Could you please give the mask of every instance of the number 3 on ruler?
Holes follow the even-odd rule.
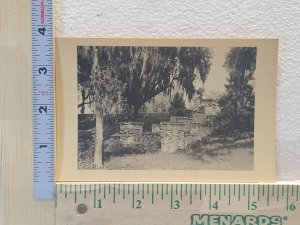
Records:
[[[180,204],[179,200],[175,200],[173,204],[173,209],[179,209],[180,208]]]

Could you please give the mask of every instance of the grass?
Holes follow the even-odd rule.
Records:
[[[196,155],[188,153],[163,153],[165,152],[148,153],[136,155],[128,155],[121,157],[112,157],[110,161],[105,162],[104,169],[119,170],[167,170],[237,170],[253,170],[253,154],[251,153],[253,149],[253,143],[248,142],[243,144],[236,144],[235,146],[225,147],[220,150],[216,150],[213,148],[206,148],[204,156],[201,156],[201,159]]]

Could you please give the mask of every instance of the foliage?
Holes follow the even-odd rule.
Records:
[[[182,96],[178,93],[176,93],[172,101],[171,100],[169,111],[171,115],[176,116],[186,116],[187,114],[187,109],[185,105],[185,103]]]
[[[218,102],[221,108],[220,112],[214,123],[216,125],[215,129],[215,133],[220,134],[230,134],[246,132],[249,133],[254,133],[254,102],[255,98],[254,91],[254,79],[253,75],[256,67],[256,48],[252,47],[240,47],[238,48],[232,48],[227,55],[225,60],[224,67],[229,74],[229,78],[227,80],[227,84],[225,84],[226,91],[225,95],[220,98]]]
[[[212,62],[212,54],[210,48],[170,47],[101,47],[81,46],[77,48],[78,72],[78,79],[79,89],[85,90],[82,93],[82,102],[77,107],[84,107],[88,98],[88,103],[110,96],[110,93],[115,93],[114,86],[117,86],[117,90],[120,90],[123,98],[123,102],[126,102],[128,108],[133,110],[135,117],[143,105],[147,102],[153,100],[155,96],[161,93],[170,94],[175,81],[185,90],[189,99],[191,99],[195,93],[193,82],[197,73],[204,84]],[[118,96],[111,96],[108,99],[119,99],[119,93]],[[107,103],[107,99],[98,103]],[[105,90],[105,85],[108,86]],[[104,110],[105,112],[110,110]]]

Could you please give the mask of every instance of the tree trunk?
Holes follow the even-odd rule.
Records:
[[[134,121],[137,120],[139,109],[140,111],[140,106],[134,106],[134,112],[133,119]]]
[[[97,170],[103,166],[102,158],[102,154],[103,136],[103,116],[96,112],[95,114],[96,118],[96,127],[95,144],[94,160],[94,164]]]
[[[85,108],[85,99],[86,101],[85,96],[85,90],[84,87],[81,91],[82,102],[81,113],[82,114],[84,114]]]

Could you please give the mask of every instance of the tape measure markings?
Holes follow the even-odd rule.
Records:
[[[55,190],[55,206],[58,207],[59,201],[63,201],[61,195],[63,194],[65,199],[74,198],[74,203],[78,203],[78,198],[86,199],[90,196],[92,196],[94,208],[99,208],[99,204],[104,207],[104,203],[109,202],[113,204],[117,204],[121,201],[126,201],[126,197],[131,197],[131,205],[127,207],[135,208],[141,206],[146,207],[148,204],[152,205],[159,204],[164,201],[169,201],[169,205],[170,209],[177,209],[178,204],[190,206],[200,201],[208,201],[207,210],[217,210],[225,204],[230,207],[232,203],[245,205],[245,210],[251,211],[257,209],[261,206],[270,207],[271,203],[285,201],[284,207],[286,211],[295,211],[297,207],[296,203],[299,202],[299,185],[273,185],[270,193],[270,185],[245,184],[236,186],[236,196],[233,195],[235,185],[229,184],[194,184],[184,185],[180,184],[180,192],[176,192],[176,186],[178,190],[178,184],[162,184],[158,185],[150,184],[130,184],[126,185],[116,184],[103,184],[83,185],[84,192],[82,195],[82,185],[72,184],[74,185],[64,184],[58,184]],[[222,198],[228,196],[227,200]],[[61,191],[58,192],[58,186]],[[279,194],[282,198],[278,198]],[[201,200],[198,196],[202,196]],[[142,185],[142,190],[139,189]],[[166,193],[168,189],[168,196]],[[187,193],[183,195],[180,193]],[[150,190],[148,191],[148,186]]]
[[[34,152],[33,157],[34,199],[52,199],[54,195],[54,123],[54,87],[53,64],[53,43],[52,0],[32,0],[32,80],[33,132],[33,144]]]

